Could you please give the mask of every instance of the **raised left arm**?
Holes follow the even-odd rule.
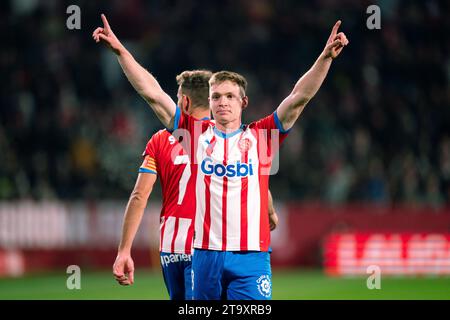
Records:
[[[297,82],[289,96],[286,97],[281,103],[277,109],[277,115],[282,125],[284,130],[290,129],[298,118],[309,101],[315,96],[326,76],[333,60],[340,54],[344,46],[348,45],[349,41],[343,32],[337,32],[341,22],[339,19],[334,26],[323,51],[313,65]]]

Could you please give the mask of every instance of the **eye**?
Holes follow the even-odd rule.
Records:
[[[232,94],[228,94],[227,97],[229,100],[233,99],[233,95]]]

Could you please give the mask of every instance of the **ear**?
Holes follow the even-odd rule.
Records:
[[[248,105],[249,101],[248,96],[244,96],[242,99],[242,110],[246,108]]]
[[[189,113],[188,112],[190,109],[191,105],[191,101],[189,97],[185,95],[183,95],[182,98],[182,109],[183,109],[185,113]]]

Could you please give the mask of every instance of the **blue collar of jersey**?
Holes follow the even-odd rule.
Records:
[[[225,139],[230,138],[238,134],[243,131],[244,125],[242,124],[239,129],[230,133],[225,133],[221,131],[220,131],[215,125],[213,129],[215,134],[219,136],[220,137]]]

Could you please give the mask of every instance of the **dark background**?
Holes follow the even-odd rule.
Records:
[[[126,199],[132,190],[145,145],[153,133],[162,128],[151,110],[133,89],[122,72],[113,53],[92,40],[91,34],[101,23],[100,14],[105,13],[114,32],[141,64],[155,75],[163,88],[176,100],[176,75],[186,69],[207,68],[215,71],[226,69],[244,73],[249,83],[250,106],[244,113],[244,123],[254,121],[272,112],[289,92],[300,76],[308,70],[322,50],[336,20],[342,19],[341,29],[351,42],[335,61],[321,89],[305,110],[281,150],[279,173],[271,177],[270,186],[276,200],[320,201],[332,204],[358,202],[392,205],[400,203],[438,207],[446,206],[450,200],[450,89],[450,14],[448,1],[363,1],[357,0],[285,1],[16,1],[0,1],[0,200],[31,199]],[[368,30],[366,7],[375,3],[381,7],[381,30]],[[81,8],[81,30],[68,30],[66,7],[75,3]]]

